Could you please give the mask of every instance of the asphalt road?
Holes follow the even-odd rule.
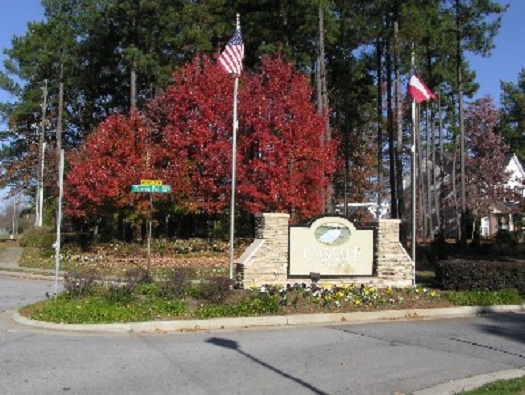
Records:
[[[26,327],[14,323],[10,317],[16,307],[42,297],[53,290],[53,282],[27,281],[0,278],[0,382],[0,394],[315,394],[406,394],[442,383],[490,372],[525,367],[525,314],[504,314],[487,317],[425,321],[395,322],[376,324],[346,325],[166,334],[101,334],[53,332]]]

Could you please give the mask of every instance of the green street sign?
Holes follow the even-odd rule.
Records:
[[[131,192],[134,193],[171,193],[171,186],[169,185],[132,185]]]

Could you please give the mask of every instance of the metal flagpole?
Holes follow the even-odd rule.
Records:
[[[231,192],[230,215],[230,238],[229,245],[230,243],[229,254],[229,278],[233,279],[234,248],[235,212],[235,200],[236,178],[236,160],[237,130],[238,126],[237,117],[237,98],[239,75],[236,75],[234,81],[233,110],[233,122],[232,145],[232,159]],[[240,26],[240,15],[237,13],[236,29],[239,30]]]
[[[415,276],[416,262],[416,241],[417,237],[416,222],[416,156],[416,105],[415,100],[416,99],[412,98],[411,108],[412,124],[412,135],[411,158],[411,189],[412,211],[412,233],[411,254],[413,269],[413,286],[417,285],[416,284]],[[411,63],[413,68],[415,64],[415,55],[416,54],[412,53]]]

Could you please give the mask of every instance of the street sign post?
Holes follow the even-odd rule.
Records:
[[[151,247],[152,227],[153,205],[153,193],[171,193],[171,185],[163,185],[162,180],[153,180],[145,179],[141,181],[140,185],[132,185],[131,192],[134,193],[150,193],[150,207],[148,229],[149,227],[148,236],[148,273],[151,273]]]

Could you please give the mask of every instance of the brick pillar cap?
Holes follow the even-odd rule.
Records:
[[[373,220],[370,222],[377,223],[393,223],[393,224],[397,223],[397,224],[401,223],[401,219],[381,219],[377,220]]]
[[[289,214],[283,213],[259,213],[255,215],[257,216],[255,217],[265,217],[282,218],[289,218],[290,216]]]

